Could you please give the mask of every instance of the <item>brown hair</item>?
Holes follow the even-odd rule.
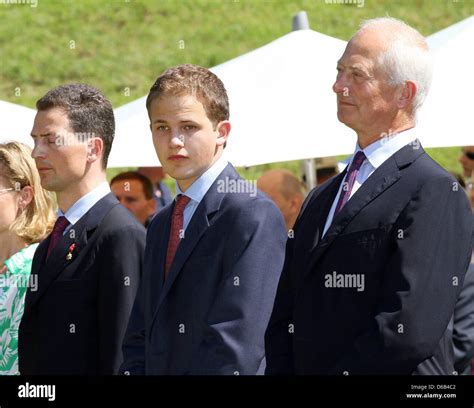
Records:
[[[53,195],[42,188],[39,175],[34,161],[31,156],[31,149],[26,145],[16,142],[4,144],[0,144],[0,168],[5,179],[17,192],[27,186],[31,186],[33,190],[33,198],[31,202],[14,221],[10,227],[11,230],[28,244],[39,242],[45,238],[53,228],[55,217],[54,213],[55,201]]]
[[[154,197],[153,192],[153,186],[150,180],[145,176],[135,171],[126,172],[120,173],[113,177],[110,183],[110,185],[116,182],[127,180],[135,180],[140,182],[146,199],[149,200]]]
[[[72,132],[94,135],[102,139],[104,146],[102,165],[104,169],[107,167],[108,158],[112,145],[115,129],[115,123],[112,105],[101,91],[87,84],[66,84],[52,89],[36,102],[36,108],[40,111],[45,111],[54,108],[63,108],[67,115]]]
[[[178,95],[192,95],[202,103],[209,119],[213,124],[215,128],[219,122],[229,119],[229,103],[227,93],[223,83],[216,75],[207,69],[196,65],[188,64],[183,64],[168,69],[159,76],[151,88],[146,101],[146,106],[149,114],[152,101],[165,94]]]

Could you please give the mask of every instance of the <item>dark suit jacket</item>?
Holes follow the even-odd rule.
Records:
[[[474,356],[474,263],[471,263],[467,273],[465,279],[462,289],[456,304],[454,315],[453,335],[455,359],[455,368],[458,373],[464,375],[471,375],[471,369],[470,363]]]
[[[383,163],[365,182],[334,219],[325,236],[321,237],[329,211],[344,176],[345,172],[312,191],[305,202],[295,227],[295,238],[288,240],[285,263],[266,337],[267,374],[450,374],[454,371],[452,337],[448,327],[471,255],[472,220],[470,207],[465,193],[445,171],[414,143],[404,147]],[[355,288],[357,280],[364,281],[363,291]]]
[[[21,374],[116,374],[122,361],[121,344],[140,279],[146,234],[144,229],[125,208],[121,206],[111,193],[97,202],[62,238],[44,264],[50,237],[40,244],[33,259],[32,274],[38,274],[38,291],[33,291],[29,287],[26,295],[25,308],[19,331],[19,369]],[[77,244],[72,252],[72,259],[67,260],[67,256],[73,243]]]
[[[197,208],[185,232],[165,282],[163,274],[172,214],[174,203],[157,214],[148,229],[143,280],[133,310],[124,344],[124,364],[120,371],[135,374],[255,374],[264,367],[264,332],[269,319],[284,258],[284,247],[287,234],[282,216],[274,204],[260,192],[253,198],[249,193],[225,192],[220,187],[222,182],[242,180],[229,163],[210,188]]]

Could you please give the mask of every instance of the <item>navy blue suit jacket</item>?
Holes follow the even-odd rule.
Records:
[[[218,177],[198,206],[185,232],[165,282],[164,269],[171,219],[174,203],[159,212],[153,220],[148,230],[143,279],[133,309],[124,343],[124,363],[120,371],[135,374],[169,374],[173,375],[194,374],[249,374],[264,373],[264,334],[270,315],[284,259],[284,249],[287,235],[283,219],[277,207],[265,196],[255,190],[255,196],[246,192],[223,191],[221,182],[244,182],[229,163]]]
[[[125,208],[121,206],[113,194],[107,194],[92,207],[60,240],[46,261],[46,255],[50,240],[50,236],[40,244],[35,253],[31,273],[38,276],[38,290],[27,289],[24,312],[19,329],[19,370],[21,374],[32,375],[40,374],[57,375],[70,374],[79,375],[116,374],[123,360],[121,346],[140,280],[145,244],[145,230]],[[76,247],[71,251],[72,243]],[[73,256],[68,259],[68,252]]]
[[[344,176],[344,172],[312,191],[305,202],[295,226],[295,238],[288,240],[285,263],[266,337],[267,374],[452,374],[454,370],[452,336],[449,325],[471,256],[472,222],[470,207],[466,195],[453,178],[428,156],[420,146],[414,143],[404,147],[384,162],[365,182],[334,219],[325,236],[321,238],[328,214]]]

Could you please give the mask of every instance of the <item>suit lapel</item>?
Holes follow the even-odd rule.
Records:
[[[77,256],[86,246],[88,242],[88,236],[91,230],[95,229],[100,222],[113,205],[119,204],[113,194],[108,194],[93,206],[77,223],[73,225],[59,241],[46,261],[46,255],[51,235],[41,244],[41,251],[36,255],[33,264],[32,273],[38,273],[38,284],[37,291],[28,290],[25,302],[25,309],[24,313],[28,313],[50,286],[58,277],[65,268],[74,261]],[[74,249],[73,256],[69,261],[67,257],[69,249],[74,242],[76,244]]]
[[[315,198],[314,197],[313,206],[315,214],[314,219],[311,219],[311,228],[316,225],[316,230],[313,236],[313,241],[311,245],[311,251],[319,244],[325,225],[328,215],[338,191],[340,185],[346,174],[346,169],[342,173],[330,180],[326,186],[322,185],[321,190]]]
[[[307,275],[336,238],[362,209],[401,178],[400,169],[410,164],[425,152],[422,148],[416,149],[410,144],[401,149],[383,163],[362,185],[346,204],[337,216],[335,216],[331,225],[322,240],[313,248],[310,262],[306,271],[305,275]]]
[[[171,226],[171,218],[175,202],[173,204],[169,205],[162,209],[156,217],[159,217],[158,223],[148,230],[148,234],[156,234],[156,239],[151,242],[151,248],[147,248],[147,251],[150,251],[151,261],[150,263],[151,267],[150,279],[151,307],[152,315],[153,315],[158,305],[160,295],[163,291],[164,281],[164,273],[166,258],[167,247],[168,243]],[[148,245],[148,238],[147,240],[147,247]]]

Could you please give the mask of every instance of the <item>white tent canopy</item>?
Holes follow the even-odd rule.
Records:
[[[16,104],[4,101],[0,101],[0,143],[4,143],[12,141],[16,141],[24,143],[32,147],[32,140],[30,135],[36,111],[32,109]]]
[[[336,76],[336,64],[345,49],[345,42],[311,30],[300,30],[292,32],[261,48],[220,65],[212,69],[223,81],[228,91],[230,103],[232,129],[226,153],[229,160],[236,165],[245,166],[267,163],[327,156],[352,152],[356,138],[352,131],[339,123],[336,116],[336,97],[331,88]]]
[[[474,16],[430,36],[427,40],[434,53],[434,71],[432,85],[426,101],[420,110],[418,128],[423,137],[420,137],[422,144],[426,147],[444,147],[470,145],[474,145],[474,132],[472,126],[472,101],[474,93],[474,84],[471,78],[474,67],[474,54],[471,49],[474,39]]]
[[[151,167],[160,165],[154,147],[149,126],[149,120],[146,108],[146,96],[115,109],[116,130],[114,140],[108,162],[108,168],[119,167],[134,167],[136,166]]]
[[[290,33],[260,48],[210,69],[222,79],[229,95],[232,130],[225,152],[227,158],[236,166],[248,166],[258,164],[348,153],[353,150],[355,139],[353,132],[339,123],[336,117],[335,96],[331,89],[336,73],[336,62],[344,50],[345,42],[310,30],[298,30]],[[116,137],[109,161],[109,167],[159,165],[154,151],[149,126],[144,97],[116,109],[117,128]]]

